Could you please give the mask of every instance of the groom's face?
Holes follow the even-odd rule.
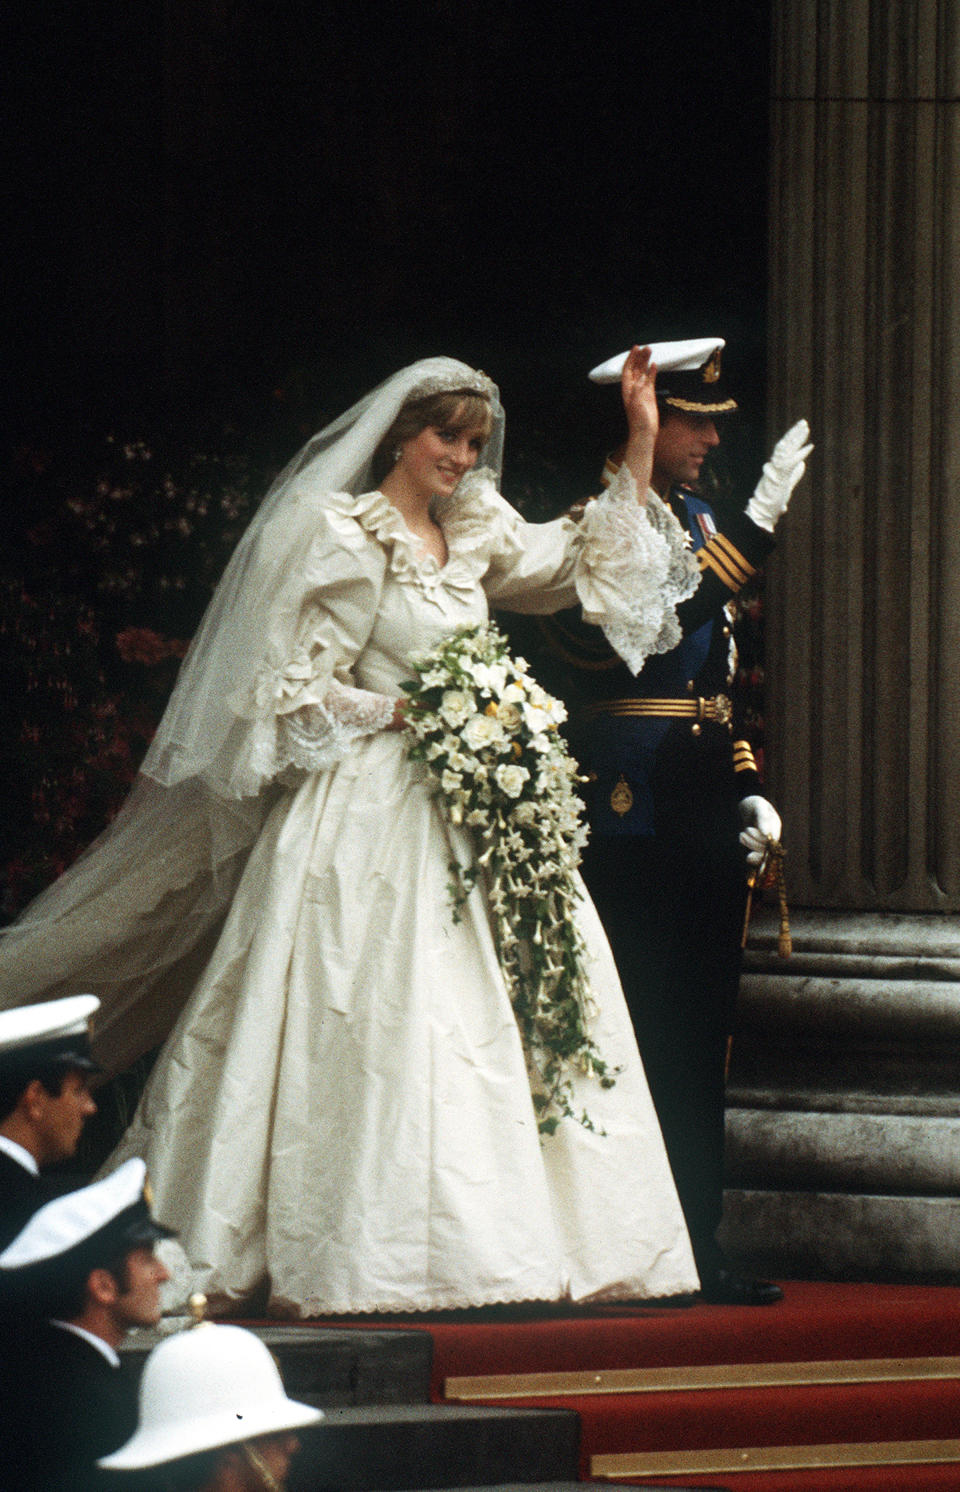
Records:
[[[674,411],[669,409],[661,412],[661,422],[654,447],[653,486],[662,492],[674,484],[692,485],[698,480],[704,459],[720,440],[712,415]]]

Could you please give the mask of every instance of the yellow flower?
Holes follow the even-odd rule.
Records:
[[[496,716],[498,712],[498,706],[496,701],[491,701],[487,706],[484,713],[488,716]]]

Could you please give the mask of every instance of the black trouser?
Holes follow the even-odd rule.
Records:
[[[687,795],[671,794],[658,799],[658,833],[654,836],[592,838],[581,868],[614,952],[698,1265],[705,1271],[716,1266],[720,1256],[714,1235],[722,1214],[725,1062],[740,969],[740,940],[745,899],[745,860],[739,841],[736,801],[728,792],[717,794],[702,782],[693,782]]]

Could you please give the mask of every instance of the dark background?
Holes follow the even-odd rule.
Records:
[[[286,0],[10,0],[0,19],[7,174],[0,522],[0,668],[6,703],[0,742],[0,921],[13,915],[97,834],[123,800],[213,585],[271,475],[313,431],[393,370],[423,355],[449,353],[484,369],[499,382],[508,418],[504,493],[535,518],[595,490],[604,454],[621,438],[618,390],[588,384],[587,369],[638,340],[724,335],[725,367],[743,408],[726,426],[722,453],[741,493],[753,483],[763,447],[769,16],[767,3],[537,5],[521,0]]]
[[[76,429],[245,420],[253,431],[282,408],[292,443],[392,370],[420,355],[445,352],[482,366],[500,382],[508,415],[507,492],[513,451],[576,482],[608,440],[615,395],[584,385],[586,369],[635,340],[718,333],[728,339],[727,367],[745,393],[747,439],[755,438],[763,384],[769,5],[755,0],[542,6],[507,0],[308,0],[276,4],[222,0],[14,0],[3,24],[11,178],[7,209],[11,246],[6,315],[8,429],[13,439],[52,440]]]

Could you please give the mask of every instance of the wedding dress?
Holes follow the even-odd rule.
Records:
[[[273,504],[243,555],[239,589],[221,588],[221,634],[239,597],[270,616],[269,633],[233,677],[236,628],[215,678],[198,687],[184,671],[194,711],[176,697],[152,756],[156,793],[171,792],[165,821],[142,815],[163,870],[141,861],[141,889],[97,886],[58,917],[62,944],[96,904],[102,927],[152,928],[133,958],[152,976],[162,964],[188,996],[111,1166],[134,1153],[147,1159],[158,1216],[178,1230],[200,1289],[237,1304],[268,1279],[271,1311],[292,1316],[448,1308],[526,1300],[646,1298],[694,1291],[699,1281],[613,959],[587,894],[578,913],[597,1008],[591,1035],[617,1079],[609,1090],[587,1077],[574,1077],[574,1108],[588,1112],[593,1129],[566,1117],[551,1136],[539,1134],[522,1045],[496,954],[482,880],[453,919],[450,862],[471,863],[469,832],[447,822],[403,732],[386,730],[413,653],[486,616],[488,605],[535,612],[582,604],[585,614],[628,637],[638,656],[671,645],[675,604],[696,582],[668,512],[639,508],[629,475],[589,508],[583,523],[526,524],[495,490],[492,472],[472,472],[436,512],[449,550],[445,565],[421,553],[398,511],[382,493],[318,490],[303,461],[284,478],[297,488],[296,504]],[[208,881],[221,882],[193,928],[194,969],[157,953],[156,908],[180,923]],[[115,1031],[154,1024],[162,980],[140,979],[154,995],[129,997],[128,969],[116,982]],[[214,690],[231,702],[232,718],[216,740],[192,728]],[[23,971],[39,921],[35,913],[0,958]],[[434,359],[428,376],[462,388],[464,366]],[[209,754],[199,772],[176,770],[192,745]],[[102,853],[121,857],[131,830],[123,824]],[[243,777],[243,791],[229,795],[227,775]]]

